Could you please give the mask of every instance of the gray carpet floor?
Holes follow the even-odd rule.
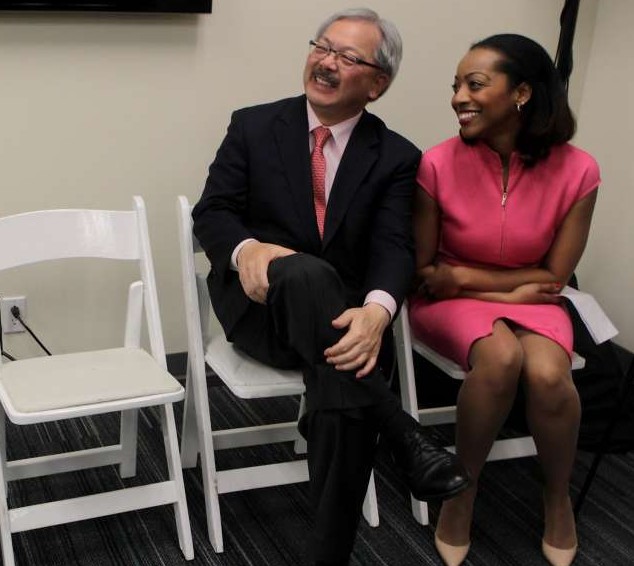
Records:
[[[242,566],[298,566],[304,563],[304,539],[312,524],[306,484],[302,484],[222,495],[221,500],[225,553],[216,555],[207,539],[200,467],[184,471],[196,556],[193,562],[185,562],[178,547],[173,516],[169,506],[12,535],[18,566],[201,565]],[[482,476],[475,514],[472,549],[465,564],[473,566],[545,566],[539,550],[542,528],[540,471],[534,458],[518,460],[488,463]],[[606,456],[593,485],[578,521],[580,549],[575,566],[618,566],[634,564],[634,453]],[[417,525],[410,512],[409,495],[386,455],[381,449],[375,467],[381,523],[377,529],[361,524],[350,565],[354,566],[418,566],[442,564],[433,549],[433,529]],[[113,415],[54,424],[22,427],[8,426],[9,459],[116,442],[119,418]],[[78,496],[122,485],[114,467],[11,483],[9,490],[10,506],[42,502],[57,497]],[[212,422],[217,427],[252,421],[287,420],[297,414],[297,400],[289,399],[246,402],[237,401],[220,386],[211,386]],[[138,477],[125,481],[127,486],[165,477],[162,440],[155,411],[146,410],[140,422],[139,460]],[[292,446],[221,451],[216,459],[219,468],[230,467],[246,460],[265,463],[292,455]],[[573,498],[582,484],[593,455],[580,452],[575,466],[572,489]],[[451,430],[442,429],[438,432],[450,440]],[[433,521],[439,509],[431,506]]]

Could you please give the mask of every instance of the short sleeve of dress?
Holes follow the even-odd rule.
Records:
[[[431,198],[437,201],[438,199],[438,188],[436,168],[433,161],[433,151],[428,151],[423,153],[418,169],[416,180],[419,186],[427,192]]]
[[[583,151],[579,151],[578,156],[579,164],[578,166],[583,168],[583,175],[582,175],[577,196],[577,200],[581,200],[598,187],[601,181],[599,165],[591,155]]]

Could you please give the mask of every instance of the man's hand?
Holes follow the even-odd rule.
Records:
[[[269,264],[274,259],[287,256],[296,253],[294,250],[273,244],[252,241],[245,244],[240,250],[236,259],[240,281],[246,295],[252,300],[265,305],[269,286],[267,273]]]
[[[348,328],[347,333],[334,345],[326,349],[324,353],[327,362],[334,365],[337,370],[346,371],[358,370],[355,378],[362,378],[369,374],[374,368],[376,364],[381,344],[383,332],[390,322],[390,316],[387,310],[379,304],[373,303],[367,303],[364,307],[347,309],[338,317],[332,323],[335,328],[340,329]]]

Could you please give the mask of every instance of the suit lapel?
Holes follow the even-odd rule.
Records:
[[[323,245],[324,249],[333,237],[342,221],[353,197],[372,166],[378,158],[378,151],[379,139],[369,115],[365,111],[354,130],[347,145],[338,169],[328,201],[325,224]]]
[[[321,245],[314,210],[308,135],[308,122],[306,108],[306,98],[302,96],[293,100],[286,111],[282,113],[275,125],[275,140],[278,146],[284,171],[287,177],[288,185],[293,204],[302,226],[309,227],[304,231],[312,245],[318,249]]]

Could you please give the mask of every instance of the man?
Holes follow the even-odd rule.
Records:
[[[311,565],[347,565],[361,511],[379,432],[385,437],[414,495],[422,499],[451,497],[467,487],[468,477],[456,458],[427,440],[419,423],[403,412],[376,365],[382,337],[411,283],[414,267],[410,210],[420,152],[408,141],[387,129],[383,122],[365,111],[365,105],[383,95],[397,72],[402,50],[399,32],[371,10],[361,9],[338,12],[323,23],[311,45],[304,72],[305,95],[236,111],[210,171],[203,195],[193,211],[194,231],[213,265],[208,281],[213,307],[230,341],[257,360],[279,367],[302,367],[306,386],[307,412],[299,427],[307,439],[311,497],[316,513],[310,548]]]

